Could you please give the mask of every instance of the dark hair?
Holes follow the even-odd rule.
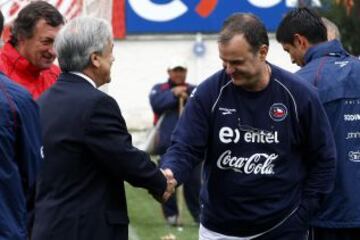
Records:
[[[306,37],[308,41],[312,44],[314,44],[322,42],[327,41],[327,32],[326,28],[323,23],[320,16],[310,9],[305,7],[300,8],[296,8],[288,12],[284,18],[281,22],[277,30],[276,34],[276,38],[278,42],[283,43],[293,44],[294,40],[294,34],[298,34]]]
[[[64,23],[64,19],[60,12],[56,8],[50,4],[44,1],[36,1],[30,3],[21,10],[18,15],[14,22],[13,26],[11,30],[11,38],[10,40],[11,44],[15,46],[17,44],[19,36],[27,38],[31,38],[33,34],[35,27],[39,20],[44,19],[46,23],[53,27],[56,27]]]
[[[4,17],[1,11],[0,12],[0,37],[1,35],[3,30],[4,24]]]
[[[266,28],[259,18],[252,14],[248,13],[234,13],[224,21],[219,37],[218,42],[223,44],[229,42],[235,35],[242,34],[251,47],[252,52],[256,53],[263,44],[269,46],[269,40]]]

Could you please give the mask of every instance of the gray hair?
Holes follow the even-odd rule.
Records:
[[[83,71],[90,63],[90,57],[92,53],[98,53],[102,54],[106,46],[112,39],[112,30],[110,24],[106,21],[99,18],[82,16],[73,19],[66,24],[60,31],[55,40],[55,48],[58,56],[58,60],[61,70],[65,72],[72,71]]]
[[[326,28],[327,32],[327,37],[329,41],[334,39],[341,40],[341,38],[339,30],[336,24],[328,19],[324,17],[321,17],[321,19]]]

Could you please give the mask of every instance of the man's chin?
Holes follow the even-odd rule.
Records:
[[[55,60],[55,58],[42,58],[42,62],[41,60],[39,64],[38,62],[38,67],[42,69],[47,69],[51,67]]]
[[[102,85],[107,84],[111,82],[111,78],[107,79],[106,81],[104,81]]]
[[[245,84],[246,81],[244,79],[232,78],[232,80],[233,84],[237,86],[241,86]]]
[[[52,62],[50,63],[42,64],[38,64],[37,67],[43,70],[48,69],[52,66]]]
[[[303,67],[303,64],[299,62],[295,62],[295,61],[292,63],[300,67]]]
[[[243,82],[235,81],[234,80],[232,81],[235,86],[239,86],[239,87],[244,85]]]

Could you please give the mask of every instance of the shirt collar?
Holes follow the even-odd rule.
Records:
[[[341,43],[337,40],[333,40],[331,41],[326,41],[315,45],[310,48],[309,49],[305,54],[304,59],[306,64],[315,59],[327,56],[347,56],[349,55],[343,48]]]
[[[95,82],[90,78],[86,75],[80,72],[75,71],[71,71],[68,73],[74,74],[83,78],[89,82],[94,88],[97,88]]]

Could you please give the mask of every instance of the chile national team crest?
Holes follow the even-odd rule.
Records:
[[[288,113],[288,111],[286,107],[283,103],[275,103],[270,107],[269,114],[271,118],[272,119],[277,122],[282,121],[285,119]]]

